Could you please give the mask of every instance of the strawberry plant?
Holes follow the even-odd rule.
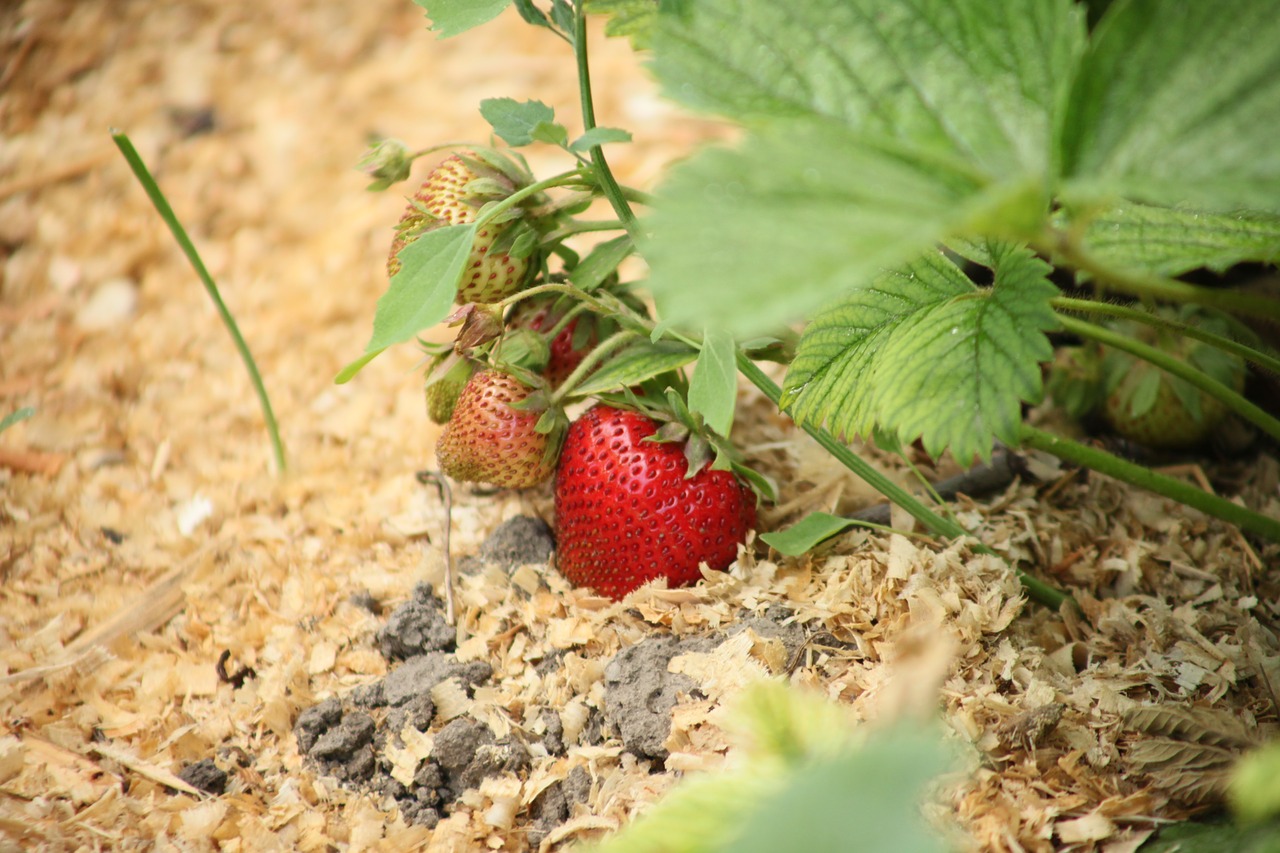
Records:
[[[482,25],[509,7],[568,46],[580,78],[579,119],[566,120],[542,101],[492,97],[479,107],[503,147],[473,146],[429,176],[392,240],[389,289],[379,301],[367,349],[338,375],[345,382],[380,352],[450,318],[461,326],[454,346],[433,353],[430,383],[441,383],[461,363],[519,385],[501,417],[520,412],[519,466],[555,475],[560,568],[571,579],[618,598],[652,577],[684,583],[731,561],[755,520],[755,499],[773,495],[768,479],[741,465],[731,440],[738,383],[744,378],[845,465],[943,539],[971,535],[959,522],[926,506],[851,451],[849,438],[871,438],[888,450],[911,446],[965,463],[990,459],[997,445],[1036,449],[1167,496],[1278,543],[1280,520],[1035,424],[1045,400],[1076,413],[1107,412],[1115,429],[1154,447],[1200,442],[1229,415],[1277,442],[1280,420],[1245,394],[1247,373],[1280,373],[1276,350],[1229,317],[1280,327],[1280,301],[1254,291],[1196,282],[1244,263],[1271,264],[1280,252],[1280,0],[1074,2],[1070,0],[815,0],[800,5],[751,0],[484,0],[417,0],[442,38]],[[605,33],[630,37],[670,99],[742,126],[735,144],[709,146],[673,166],[653,195],[618,184],[605,152],[631,136],[595,121],[586,19],[592,11],[608,17]],[[797,555],[856,522],[818,513],[759,538],[782,554]],[[379,189],[407,177],[414,154],[385,141],[365,161]],[[439,453],[446,472],[471,479],[477,470],[451,419]],[[529,172],[518,151],[534,144],[559,149],[566,168],[543,178]],[[1029,596],[1055,609],[1071,601],[1067,594],[1015,568]],[[480,479],[521,487],[499,464]],[[759,364],[762,360],[786,365],[781,388]],[[596,405],[567,429],[566,405]],[[612,217],[585,217],[596,199],[608,201]],[[631,254],[646,262],[642,278],[625,275]],[[584,233],[607,237],[583,250]],[[688,518],[667,518],[673,501]]]
[[[454,348],[466,360],[526,378],[539,435],[559,434],[567,404],[590,399],[634,410],[639,393],[713,455],[712,469],[734,472],[768,497],[768,482],[735,462],[729,439],[739,376],[749,381],[846,465],[944,539],[968,533],[889,481],[851,452],[844,439],[868,435],[889,449],[917,442],[933,457],[949,451],[960,462],[990,458],[995,445],[1036,448],[1167,495],[1264,537],[1280,541],[1280,521],[1077,441],[1039,429],[1023,413],[1045,399],[1043,375],[1059,339],[1107,354],[1111,387],[1076,385],[1077,407],[1122,392],[1131,417],[1159,396],[1164,408],[1143,425],[1149,444],[1177,444],[1165,411],[1169,393],[1197,416],[1233,414],[1280,440],[1280,421],[1241,393],[1243,369],[1280,369],[1273,351],[1228,323],[1186,321],[1193,307],[1280,323],[1280,302],[1250,292],[1192,284],[1181,275],[1273,258],[1280,247],[1280,161],[1271,142],[1280,113],[1280,75],[1268,39],[1280,25],[1276,0],[1170,11],[1165,0],[1114,2],[1090,25],[1086,7],[1069,0],[972,0],[911,6],[872,0],[819,0],[799,8],[753,0],[706,0],[700,3],[417,0],[443,38],[482,24],[509,6],[571,47],[580,77],[580,133],[545,103],[492,97],[479,106],[504,148],[473,146],[436,166],[410,204],[391,245],[390,288],[379,302],[367,351],[338,375],[345,382],[379,352],[452,315],[463,322]],[[709,147],[675,166],[654,196],[618,185],[604,149],[629,140],[627,131],[596,125],[585,18],[593,10],[609,17],[606,29],[647,51],[664,93],[685,105],[744,125],[736,145]],[[820,514],[761,538],[782,553],[798,554],[852,522]],[[379,189],[406,177],[413,157],[403,145],[385,141],[365,159]],[[542,179],[529,172],[517,149],[552,145],[564,153],[567,169]],[[1020,575],[1031,596],[1056,607],[1067,597],[1032,577]],[[623,281],[618,265],[636,252],[649,264],[648,278]],[[788,365],[781,389],[756,363],[762,358]],[[614,219],[582,217],[595,197],[609,201]],[[577,235],[616,232],[581,254]],[[1179,319],[1144,306],[1186,306]],[[1184,357],[1177,340],[1193,340],[1198,355]]]

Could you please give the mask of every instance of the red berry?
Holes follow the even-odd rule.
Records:
[[[540,412],[514,409],[511,405],[525,399],[531,391],[512,376],[493,370],[484,370],[471,377],[457,399],[454,409],[437,442],[436,454],[443,473],[457,480],[483,482],[510,488],[528,488],[550,478],[554,464],[548,453],[548,436],[535,430]]]
[[[552,389],[559,387],[578,366],[597,342],[594,330],[588,335],[584,346],[580,349],[574,348],[574,337],[580,318],[574,318],[549,342],[550,356],[543,373]],[[548,332],[563,318],[564,314],[553,310],[554,299],[542,300],[536,298],[520,303],[510,323],[512,328],[525,328],[537,332]]]
[[[557,526],[557,563],[561,572],[575,584],[588,586],[616,600],[654,578],[665,577],[672,587],[694,583],[700,578],[699,564],[705,561],[712,570],[724,570],[736,559],[738,546],[756,522],[755,496],[729,472],[705,468],[686,480],[688,465],[681,444],[644,441],[658,430],[658,423],[644,415],[598,404],[569,427],[556,472],[555,507]]]

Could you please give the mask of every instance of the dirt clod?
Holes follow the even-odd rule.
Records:
[[[482,544],[478,556],[481,561],[499,565],[508,570],[531,564],[546,564],[555,548],[553,533],[545,521],[529,516],[521,515],[514,517],[499,525]]]
[[[378,631],[377,638],[381,652],[390,661],[401,660],[433,651],[451,651],[456,645],[456,630],[447,624],[442,604],[435,596],[431,584],[421,583],[414,588],[411,600],[393,610],[384,626]]]
[[[668,665],[672,658],[682,654],[709,651],[713,642],[704,638],[683,641],[671,636],[648,639],[623,649],[612,660],[605,669],[605,720],[616,730],[626,749],[639,757],[663,761],[669,753],[663,745],[670,733],[671,711],[682,693],[688,694],[698,688],[697,682],[685,675],[668,672]]]
[[[178,774],[179,778],[196,788],[216,796],[225,793],[228,778],[228,774],[217,766],[212,759],[203,759],[185,766]]]

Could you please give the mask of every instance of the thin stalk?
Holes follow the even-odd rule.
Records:
[[[1023,424],[1020,435],[1021,443],[1122,481],[1163,495],[1275,542],[1280,542],[1280,522],[1247,509],[1233,502],[1142,466],[1129,462],[1104,451]]]
[[[856,455],[827,431],[811,424],[806,424],[801,427],[838,461],[891,501],[902,507],[932,532],[947,539],[953,539],[970,536],[969,532],[952,520],[939,516],[909,493]],[[1013,566],[1015,573],[1030,598],[1054,610],[1069,602],[1075,607],[1075,601],[1067,594]],[[749,357],[739,351],[737,358],[739,371],[776,405],[780,402],[781,390]],[[982,553],[999,557],[993,550],[981,543],[975,542],[972,547]]]
[[[1047,235],[1036,242],[1035,247],[1046,254],[1057,255],[1066,265],[1087,273],[1104,286],[1138,297],[1164,300],[1179,303],[1195,303],[1234,312],[1261,316],[1280,323],[1280,301],[1269,298],[1226,289],[1200,287],[1166,277],[1114,269],[1093,256],[1068,234],[1060,231],[1050,231]]]
[[[1103,327],[1068,316],[1059,315],[1059,320],[1065,330],[1136,356],[1184,380],[1220,401],[1234,412],[1257,426],[1280,441],[1280,421],[1232,389],[1201,371],[1163,351]]]
[[[204,264],[196,248],[127,135],[114,129],[111,133],[113,139],[163,220],[168,227],[205,288],[245,365],[261,407],[273,450],[277,470],[282,474],[286,469],[285,451],[271,403],[258,368],[233,316],[222,299],[217,286]]]
[[[626,343],[638,337],[634,331],[622,330],[605,339],[587,353],[581,362],[562,383],[552,396],[550,403],[552,407],[559,405],[585,377],[601,363],[604,359]]]
[[[604,221],[575,222],[571,225],[565,226],[550,232],[545,235],[540,242],[545,245],[553,244],[577,234],[607,231],[624,230],[623,224],[617,220],[602,220]]]
[[[487,208],[476,218],[475,224],[477,228],[483,227],[498,215],[523,201],[527,198],[548,189],[581,183],[583,177],[581,169],[573,169],[542,180],[521,188],[510,195]]]
[[[1093,300],[1059,297],[1051,300],[1051,305],[1057,309],[1074,313],[1099,314],[1140,323],[1153,327],[1172,330],[1180,334],[1206,343],[1270,371],[1280,376],[1280,358],[1227,337],[1205,331],[1194,325],[1168,319],[1149,312],[1136,310],[1127,306]]]
[[[589,151],[601,190],[612,206],[616,214],[636,244],[640,244],[642,236],[638,221],[621,186],[617,182],[605,157],[601,146],[593,146]],[[574,0],[575,30],[573,41],[579,81],[579,92],[585,133],[597,127],[595,117],[588,58],[586,17],[582,8],[582,0]]]

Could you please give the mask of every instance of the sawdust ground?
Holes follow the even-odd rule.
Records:
[[[38,414],[0,438],[0,848],[123,849],[147,845],[227,849],[521,848],[521,811],[542,787],[581,763],[593,771],[592,798],[549,843],[620,825],[686,771],[717,765],[727,745],[709,715],[747,674],[791,676],[875,720],[938,698],[902,685],[940,685],[943,719],[977,750],[973,774],[942,806],[961,846],[985,849],[1134,849],[1159,820],[1182,817],[1216,801],[1228,762],[1277,723],[1276,554],[1256,551],[1226,526],[1107,481],[1043,468],[1044,485],[1017,485],[988,506],[961,502],[958,517],[1008,557],[1078,592],[1085,616],[1062,619],[1023,603],[1006,569],[964,550],[856,534],[805,560],[782,563],[755,549],[732,571],[689,591],[644,591],[617,607],[570,588],[548,568],[522,573],[523,597],[505,577],[477,576],[460,593],[465,652],[495,662],[495,685],[459,711],[499,717],[549,702],[568,720],[598,701],[602,664],[621,647],[653,632],[698,635],[782,601],[816,638],[802,661],[785,661],[763,640],[685,664],[709,697],[677,707],[667,773],[655,775],[615,746],[584,748],[478,793],[431,836],[303,768],[290,729],[304,707],[386,674],[372,639],[380,619],[349,600],[362,591],[389,608],[440,571],[441,508],[412,475],[430,464],[434,432],[424,418],[412,347],[391,350],[345,387],[330,380],[366,341],[389,232],[403,205],[402,193],[367,194],[353,166],[372,132],[423,145],[484,137],[476,103],[487,96],[535,97],[569,111],[577,92],[565,48],[509,15],[461,40],[438,42],[425,32],[421,11],[405,0],[153,3],[99,0],[27,0],[0,12],[0,414],[31,404]],[[637,142],[617,149],[614,162],[625,182],[649,187],[669,160],[719,129],[662,105],[625,44],[596,42],[601,121],[633,129]],[[277,477],[251,386],[206,297],[109,140],[109,127],[129,132],[203,253],[262,368],[284,433],[290,471]],[[873,498],[749,394],[744,396],[741,441],[788,489],[767,524],[816,508],[851,509]],[[465,553],[506,517],[549,513],[546,493],[459,496],[453,541]],[[174,776],[186,763],[210,756],[235,768],[229,794],[203,798]],[[1249,503],[1277,516],[1277,463],[1264,456],[1242,474]],[[572,654],[572,679],[550,686],[529,665],[552,652]],[[257,674],[238,689],[218,677],[223,657]],[[536,152],[534,170],[556,168],[554,154]]]

